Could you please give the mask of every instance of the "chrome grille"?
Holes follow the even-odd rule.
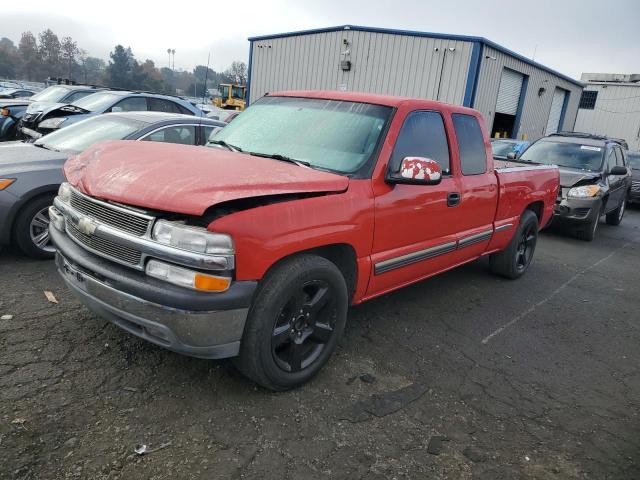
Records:
[[[631,191],[635,193],[640,193],[640,181],[634,181],[632,182]]]
[[[95,236],[89,236],[82,233],[69,221],[66,221],[66,227],[67,233],[75,239],[81,244],[98,253],[125,264],[138,267],[140,265],[142,256],[141,252],[133,248],[121,245],[105,239]]]
[[[115,207],[102,202],[98,202],[73,190],[72,191],[70,203],[72,207],[81,213],[94,218],[107,225],[141,237],[146,234],[149,228],[152,219],[135,212]]]

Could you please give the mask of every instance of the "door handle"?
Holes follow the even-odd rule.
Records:
[[[452,192],[447,194],[447,205],[448,207],[452,207],[457,206],[460,202],[460,194],[456,192]]]

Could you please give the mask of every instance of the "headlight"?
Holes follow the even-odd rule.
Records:
[[[57,118],[53,118],[47,119],[39,123],[38,127],[40,128],[51,129],[55,129],[59,128],[61,124],[67,120],[67,118],[65,117],[59,117]]]
[[[3,116],[7,117],[10,116],[10,109],[5,107],[5,108],[0,109],[0,115]]]
[[[231,279],[227,277],[222,277],[205,274],[155,260],[151,260],[147,263],[145,271],[147,275],[176,285],[201,291],[220,292],[227,290],[231,283]]]
[[[597,195],[601,190],[599,186],[595,185],[589,185],[576,187],[570,189],[567,195],[568,197],[577,198],[582,198],[593,197]]]
[[[4,179],[0,178],[0,191],[5,189],[15,182],[15,179]]]
[[[58,192],[58,196],[63,202],[68,203],[70,202],[71,196],[71,188],[69,184],[65,182],[60,185]]]
[[[212,233],[202,228],[185,226],[181,224],[160,220],[154,224],[152,238],[160,243],[195,252],[211,254],[234,254],[234,249],[233,240],[229,235],[217,233]]]

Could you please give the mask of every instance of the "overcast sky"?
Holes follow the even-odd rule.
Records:
[[[534,56],[537,61],[575,78],[584,72],[640,73],[640,0],[466,0],[288,0],[192,1],[188,2],[162,1],[120,1],[100,2],[100,11],[91,5],[99,2],[73,1],[29,0],[25,2],[5,1],[0,9],[0,36],[7,36],[17,44],[23,31],[30,30],[35,34],[49,27],[60,37],[70,35],[91,55],[107,59],[110,50],[118,43],[131,47],[137,59],[152,58],[160,68],[168,64],[167,47],[175,48],[175,68],[191,69],[197,64],[206,64],[208,51],[212,56],[211,66],[217,70],[225,68],[234,60],[248,61],[249,36],[348,24],[483,36],[528,57]]]

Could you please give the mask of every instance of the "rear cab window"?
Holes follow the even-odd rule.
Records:
[[[487,169],[487,158],[484,139],[479,123],[476,117],[471,115],[454,113],[452,116],[453,123],[458,143],[462,175],[476,175],[485,173]]]
[[[414,111],[407,116],[399,133],[396,142],[390,161],[391,171],[398,171],[404,157],[421,157],[434,160],[440,165],[443,175],[451,175],[449,147],[443,117],[438,111]]]

